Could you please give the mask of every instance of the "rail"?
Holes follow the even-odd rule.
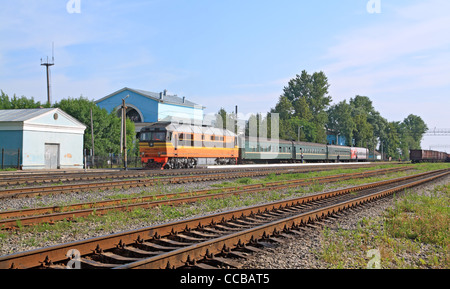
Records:
[[[232,264],[233,260],[226,260],[222,256],[231,255],[236,256],[240,254],[240,250],[257,250],[257,246],[278,238],[285,234],[296,234],[304,226],[338,214],[343,211],[447,175],[450,170],[440,170],[421,174],[411,179],[399,178],[394,180],[388,185],[384,182],[374,183],[341,190],[286,200],[184,220],[96,238],[0,257],[0,269],[17,268],[67,268],[67,265],[77,263],[83,268],[116,268],[120,269],[143,268],[176,268],[185,267],[212,268],[214,263]]]

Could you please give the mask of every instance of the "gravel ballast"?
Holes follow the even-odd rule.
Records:
[[[8,236],[0,238],[0,255],[5,255],[94,237],[130,230],[137,229],[171,221],[176,221],[178,218],[164,219],[164,212],[159,208],[155,208],[155,213],[162,216],[159,221],[140,219],[128,219],[122,223],[115,223],[109,227],[104,224],[111,221],[107,218],[96,222],[88,222],[72,223],[56,234],[50,228],[37,230],[29,229],[8,234]],[[323,234],[316,230],[309,230],[304,236],[289,240],[275,248],[267,249],[264,253],[254,254],[247,260],[243,262],[246,269],[279,269],[288,268],[292,269],[307,268],[329,268],[328,264],[323,262],[317,256],[317,252],[320,252],[323,241]],[[41,197],[39,198],[2,200],[0,210],[7,210],[47,206],[64,203],[75,203],[101,200],[116,194],[133,194],[150,189],[136,188],[132,188],[125,190],[114,190],[89,193],[76,193]],[[386,209],[393,205],[392,199],[386,199],[368,205],[357,213],[340,218],[333,224],[327,225],[331,230],[339,228],[349,230],[354,229],[363,218],[375,218],[381,216]],[[223,182],[214,182],[194,183],[165,186],[157,189],[161,192],[186,191],[208,188],[217,183]],[[202,209],[203,203],[183,206],[181,210],[199,212],[188,217],[211,214],[231,208],[224,208],[206,212]],[[432,190],[436,185],[450,183],[450,176],[420,187],[414,191]],[[251,196],[243,196],[243,204],[246,198],[251,199]],[[265,199],[260,199],[260,203],[269,202]]]
[[[253,254],[248,260],[244,261],[243,269],[322,269],[331,268],[329,264],[320,259],[319,254],[323,249],[322,244],[325,242],[333,242],[336,240],[324,240],[324,236],[322,230],[317,230],[309,229],[304,236],[291,239],[286,239],[284,243],[279,244],[276,248],[271,248],[261,253]],[[348,215],[341,217],[332,223],[327,225],[328,230],[356,230],[359,224],[362,220],[371,218],[382,223],[382,217],[384,213],[388,208],[392,208],[394,204],[394,198],[387,198],[366,205],[362,208]],[[436,186],[450,184],[450,176],[435,181],[409,190],[410,193],[428,194],[433,191]],[[420,253],[413,255],[404,252],[400,257],[413,263],[413,260],[418,260],[425,251],[433,252],[433,246],[421,244]],[[364,256],[368,252],[363,252]],[[367,257],[367,262],[371,259]]]

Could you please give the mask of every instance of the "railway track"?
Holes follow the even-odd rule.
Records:
[[[196,170],[194,175],[190,172],[191,175],[173,176],[165,176],[111,181],[81,183],[60,185],[40,186],[13,188],[0,190],[0,199],[5,198],[23,198],[53,194],[69,193],[78,192],[119,188],[144,187],[158,185],[193,182],[221,180],[228,179],[248,177],[257,177],[266,176],[270,174],[288,174],[310,172],[308,168],[287,168],[279,170],[258,170],[230,172],[213,172],[209,171],[204,174],[197,174]],[[337,167],[316,168],[315,171],[335,169]]]
[[[35,172],[5,173],[0,173],[0,186],[6,186],[8,187],[22,185],[63,183],[79,181],[93,181],[115,179],[146,178],[159,177],[178,176],[196,174],[221,173],[228,173],[250,171],[270,171],[278,169],[271,167],[263,168],[233,168],[225,169],[221,168],[213,169],[199,169],[159,170],[132,170],[124,171],[120,170],[112,171],[99,170],[54,172],[42,173]],[[285,167],[281,169],[321,169],[328,168],[333,169],[348,167],[348,165],[325,165],[319,167],[305,165],[300,168],[298,166],[294,167]],[[356,168],[373,166],[374,164],[359,163],[351,166]]]
[[[294,187],[310,185],[316,183],[325,183],[358,178],[369,177],[408,170],[411,168],[405,167],[391,168],[362,172],[336,175],[306,179],[298,179],[286,181],[280,181],[261,184],[243,185],[244,186],[215,189],[208,189],[191,192],[176,193],[126,199],[111,200],[86,203],[81,203],[63,207],[57,206],[28,209],[0,212],[0,229],[12,229],[22,226],[32,225],[45,222],[50,223],[63,220],[72,220],[76,218],[85,217],[93,214],[98,215],[102,215],[110,211],[129,211],[138,208],[150,208],[163,205],[173,205],[194,202],[200,200],[224,197],[231,194],[235,195]]]
[[[326,221],[326,218],[336,218],[343,212],[372,201],[436,179],[448,175],[450,170],[440,170],[417,175],[413,178],[409,177],[396,179],[389,182],[379,182],[351,188],[275,202],[159,225],[60,245],[6,256],[0,257],[0,269],[15,268],[19,269],[34,268],[112,268],[121,269],[144,268],[216,268],[220,266],[239,267],[239,263],[231,258],[244,257],[249,252],[255,252],[286,236],[301,234],[304,226],[315,226]]]

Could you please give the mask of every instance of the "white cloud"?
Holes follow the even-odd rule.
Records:
[[[55,47],[55,65],[52,69],[52,82],[54,101],[69,96],[78,97],[82,94],[91,98],[98,98],[111,91],[111,87],[119,89],[121,79],[144,78],[145,68],[151,66],[154,60],[148,47],[136,45],[129,43],[132,20],[120,18],[124,10],[130,11],[148,5],[148,1],[138,1],[131,3],[118,3],[105,0],[101,1],[93,1],[81,0],[81,14],[69,14],[66,9],[67,1],[60,0],[38,1],[19,0],[3,2],[0,11],[2,22],[0,29],[0,35],[5,41],[0,41],[0,88],[9,94],[32,96],[41,101],[46,101],[46,86],[45,69],[40,66],[40,59],[52,54],[52,41]],[[152,33],[144,24],[139,26],[145,30],[147,35]],[[136,71],[135,76],[129,71]],[[130,47],[134,48],[130,54]],[[123,48],[117,47],[119,43]]]
[[[241,89],[239,88],[246,89],[258,88],[277,87],[282,87],[286,86],[291,79],[292,78],[281,78],[283,79],[278,79],[271,81],[262,82],[258,83],[248,83],[232,85],[231,87]]]
[[[231,112],[235,110],[235,106],[238,105],[238,112],[245,115],[249,114],[266,113],[272,108],[274,108],[279,99],[280,93],[279,91],[268,91],[259,93],[258,92],[238,93],[234,93],[215,95],[201,96],[197,98],[203,100],[201,104],[207,107],[206,111],[209,112],[216,113],[222,106],[226,111]]]
[[[383,15],[378,15],[380,20],[378,23],[353,29],[345,34],[341,34],[336,37],[336,44],[330,47],[324,58],[330,63],[323,69],[328,77],[331,84],[330,92],[335,103],[359,95],[369,96],[373,102],[375,108],[386,118],[390,121],[401,121],[411,113],[421,116],[429,127],[445,127],[450,121],[448,111],[450,91],[450,39],[447,35],[450,30],[450,19],[447,14],[450,9],[450,1],[440,0],[431,0],[400,7],[394,3],[383,1]],[[446,144],[450,138],[440,137],[425,137],[421,145],[427,150],[430,146]]]
[[[450,38],[446,36],[450,30],[450,19],[447,14],[450,9],[450,1],[435,0],[406,6],[383,5],[383,11],[390,9],[394,17],[385,17],[383,21],[369,26],[357,28],[344,34],[339,35],[336,39],[336,44],[330,47],[324,58],[328,60],[330,64],[323,68],[332,83],[331,93],[335,102],[353,97],[357,94],[370,96],[376,103],[377,99],[386,106],[395,99],[404,104],[408,102],[420,102],[421,98],[426,98],[427,107],[422,107],[421,114],[426,115],[431,114],[427,110],[432,111],[433,98],[440,99],[449,94],[450,64]],[[444,120],[450,121],[446,114]]]
[[[327,71],[336,72],[355,67],[377,66],[396,61],[400,58],[408,56],[417,56],[417,54],[434,52],[435,49],[439,50],[448,48],[450,44],[450,38],[446,36],[450,28],[450,19],[447,12],[450,10],[450,1],[434,0],[408,6],[389,6],[394,12],[394,17],[378,22],[373,25],[354,29],[336,37],[337,44],[330,48],[324,58],[333,61],[327,68]]]

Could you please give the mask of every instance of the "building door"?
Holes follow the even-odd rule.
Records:
[[[60,145],[58,144],[45,144],[45,168],[48,169],[59,169],[60,165],[59,162],[59,158],[60,152],[59,154],[60,149]]]

